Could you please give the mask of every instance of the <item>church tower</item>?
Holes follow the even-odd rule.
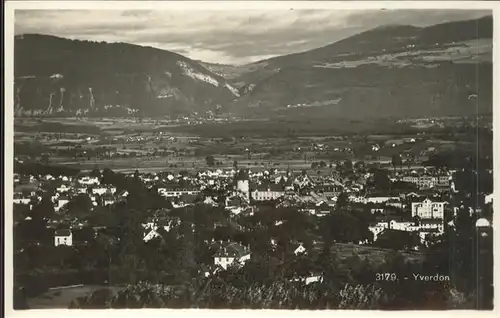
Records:
[[[245,169],[241,169],[237,174],[235,179],[236,181],[236,189],[237,191],[242,193],[249,203],[250,201],[250,196],[249,181],[249,177],[248,173]]]

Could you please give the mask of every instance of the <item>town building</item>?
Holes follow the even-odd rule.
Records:
[[[16,204],[22,204],[26,205],[30,204],[32,200],[30,196],[23,195],[23,193],[16,193],[14,194],[13,203]]]
[[[249,203],[250,201],[250,194],[249,177],[248,173],[245,169],[241,169],[238,173],[235,178],[236,184],[236,191],[242,193],[245,198]]]
[[[200,190],[193,187],[186,187],[182,188],[178,187],[161,187],[163,188],[158,188],[158,193],[163,196],[167,198],[178,198],[182,196],[183,195],[198,195],[200,192]]]
[[[299,246],[294,250],[294,254],[297,255],[302,254],[306,252],[306,248],[302,245],[304,244],[299,244]]]
[[[485,195],[484,202],[486,205],[489,204],[493,203],[493,200],[494,196],[492,192],[491,194],[489,194]]]
[[[65,184],[60,185],[56,190],[59,193],[65,193],[71,190],[72,188],[69,186]]]
[[[444,213],[446,202],[434,202],[429,199],[426,199],[422,202],[412,202],[412,217],[418,217],[421,219],[444,219]]]
[[[376,204],[380,204],[388,202],[392,202],[393,203],[398,202],[400,201],[400,197],[394,196],[369,196],[365,198],[364,197],[363,203],[367,204],[371,203]]]
[[[114,194],[116,191],[116,187],[111,186],[107,187],[105,187],[99,186],[101,187],[92,188],[92,194],[96,195],[96,194],[100,195],[109,194]]]
[[[56,200],[56,205],[54,207],[55,212],[57,212],[67,204],[69,203],[70,199],[66,196],[59,196]]]
[[[62,245],[68,246],[72,246],[73,244],[73,236],[71,230],[67,229],[59,229],[55,231],[54,236],[54,244],[56,247]]]
[[[426,189],[438,187],[450,187],[450,177],[447,175],[434,176],[430,175],[410,175],[402,177],[402,181],[412,183],[416,185],[421,189]]]
[[[214,264],[220,266],[226,270],[229,266],[233,265],[244,265],[246,261],[250,260],[251,254],[250,249],[236,242],[221,242],[213,244],[219,249],[214,255]]]
[[[437,219],[429,219],[421,220],[417,222],[393,219],[390,220],[378,222],[369,226],[369,230],[373,233],[375,242],[383,232],[387,230],[391,230],[409,232],[418,232],[422,244],[429,235],[440,235],[444,233],[444,225],[443,220]]]
[[[89,186],[90,185],[99,185],[100,183],[100,181],[98,177],[85,176],[81,178],[78,181],[80,184]]]
[[[270,184],[267,186],[258,186],[257,189],[256,189],[251,192],[251,196],[253,200],[258,201],[264,201],[275,200],[283,196],[284,196],[285,192],[283,188],[279,185],[275,184]]]

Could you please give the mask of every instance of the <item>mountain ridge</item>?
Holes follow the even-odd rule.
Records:
[[[459,38],[470,38],[470,24],[480,23],[484,24],[483,29],[484,31],[478,36],[492,38],[493,34],[493,15],[486,15],[486,16],[476,19],[465,20],[441,23],[425,27],[419,27],[411,25],[382,25],[356,34],[317,48],[300,52],[296,52],[289,54],[279,56],[261,60],[247,64],[245,66],[262,63],[284,58],[291,56],[295,56],[328,48],[347,42],[355,41],[364,36],[382,31],[395,30],[399,32],[411,30],[412,31],[421,31],[425,30],[426,35],[425,40],[426,44],[433,43],[441,36],[443,32],[448,34],[453,33],[454,37],[444,36],[441,41],[453,42]],[[455,26],[460,26],[460,32],[454,33],[456,32],[449,32],[457,27]],[[463,30],[469,30],[466,32]]]
[[[149,115],[215,110],[220,104],[237,96],[236,90],[229,85],[225,79],[213,73],[194,61],[179,54],[151,47],[146,47],[125,43],[112,43],[74,40],[37,34],[23,34],[15,37],[15,88],[16,98],[15,105],[16,113],[30,112],[35,115],[96,113],[98,115],[120,113],[124,114],[141,113]]]
[[[111,43],[74,40],[39,34],[15,35],[15,110],[17,116],[67,116],[71,115],[122,116],[148,116],[229,112],[246,116],[303,116],[313,112],[330,116],[362,117],[363,115],[394,116],[450,115],[470,113],[472,108],[468,95],[481,93],[478,109],[482,112],[492,112],[492,16],[487,16],[479,19],[451,22],[425,27],[398,25],[380,26],[316,49],[271,58],[240,66],[195,61],[176,53],[156,48],[125,43]]]
[[[235,107],[246,113],[259,113],[263,116],[304,116],[316,111],[326,116],[370,117],[375,116],[430,116],[470,114],[473,108],[468,97],[475,90],[482,93],[478,100],[480,113],[492,113],[492,16],[486,16],[479,19],[444,23],[426,27],[401,26],[382,27],[369,30],[316,49],[272,58],[254,63],[252,71],[242,74],[239,80],[245,83],[242,96]],[[323,104],[332,106],[309,108],[314,104]],[[308,108],[297,114],[297,108]],[[332,102],[341,99],[337,104]]]

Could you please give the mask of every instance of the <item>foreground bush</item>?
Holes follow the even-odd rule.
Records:
[[[240,308],[267,309],[376,309],[380,307],[380,302],[384,296],[381,290],[372,285],[347,285],[339,292],[334,292],[328,286],[321,284],[307,286],[285,282],[277,282],[270,285],[253,285],[240,288],[228,285],[220,281],[208,280],[201,284],[192,284],[185,286],[172,286],[154,285],[142,282],[136,285],[129,285],[115,295],[100,290],[85,298],[79,299],[71,304],[69,308],[215,308],[229,308],[236,309]]]

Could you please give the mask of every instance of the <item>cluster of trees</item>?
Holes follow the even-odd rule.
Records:
[[[92,283],[129,283],[129,287],[115,295],[101,291],[71,304],[78,308],[141,308],[145,307],[202,308],[259,308],[318,309],[322,308],[447,309],[455,302],[454,306],[474,307],[476,279],[469,274],[475,270],[474,252],[475,240],[473,224],[475,220],[462,213],[455,230],[449,231],[441,244],[434,247],[423,263],[410,263],[398,252],[386,254],[384,263],[379,264],[370,259],[355,254],[346,258],[335,251],[334,242],[348,242],[360,239],[363,220],[341,211],[335,212],[320,225],[320,232],[324,242],[323,247],[317,250],[308,239],[314,238],[315,226],[311,217],[289,209],[276,210],[277,217],[266,210],[239,222],[245,225],[247,221],[256,229],[248,236],[229,227],[214,229],[213,224],[229,219],[224,211],[201,206],[185,210],[177,210],[171,215],[182,218],[181,225],[169,232],[160,231],[161,237],[144,244],[139,230],[141,211],[126,209],[122,206],[115,224],[94,238],[88,235],[90,245],[75,250],[65,247],[42,250],[38,248],[31,249],[29,260],[18,262],[38,267],[52,266],[67,270],[87,268],[98,268],[103,270],[91,272],[79,271],[79,282]],[[207,278],[199,272],[199,264],[211,264],[213,252],[207,243],[210,238],[235,240],[251,246],[252,258],[243,268],[235,267]],[[413,277],[412,273],[451,275],[451,282],[383,281],[374,282],[376,273],[395,273],[397,277]],[[323,281],[310,286],[290,282],[295,278],[315,274],[323,275]],[[291,241],[303,241],[308,248],[305,255],[294,256]],[[492,275],[492,259],[486,266],[484,272]],[[367,293],[375,290],[379,296],[372,298]],[[275,237],[276,245],[273,249],[270,239]],[[276,219],[286,221],[276,226]],[[31,284],[41,283],[40,280],[31,280]],[[492,254],[490,241],[486,246]],[[341,224],[345,224],[346,229],[341,229]],[[145,284],[140,281],[147,281],[153,284]]]
[[[492,169],[493,167],[492,155],[487,155],[483,153],[479,153],[476,151],[466,151],[457,150],[453,151],[440,152],[430,155],[428,160],[424,164],[438,168],[459,169],[476,169],[477,167],[481,167],[481,169]],[[492,141],[491,144],[492,147]]]
[[[395,170],[397,167],[402,168],[403,164],[403,162],[402,158],[400,154],[394,154],[391,159],[391,164]]]
[[[104,170],[101,181],[105,184],[114,184],[130,193],[126,201],[110,207],[94,208],[87,194],[83,194],[73,197],[61,214],[55,212],[50,196],[43,197],[40,203],[30,211],[19,206],[15,206],[16,223],[14,229],[14,246],[15,250],[14,261],[16,265],[15,286],[27,296],[33,296],[56,284],[65,285],[77,282],[103,284],[109,273],[116,272],[120,282],[130,283],[129,277],[137,275],[145,279],[150,277],[145,267],[133,267],[132,274],[123,270],[122,266],[136,261],[139,255],[136,248],[130,249],[128,245],[144,246],[142,225],[150,215],[150,211],[171,207],[170,203],[155,191],[145,187],[138,177],[128,178],[121,174],[116,174],[109,170]],[[54,247],[54,236],[53,221],[57,222],[59,227],[68,227],[74,220],[87,225],[80,229],[73,229],[73,238],[76,246],[70,247],[62,246]],[[156,255],[156,249],[149,249],[144,255]],[[149,268],[158,262],[151,261],[147,263]],[[96,232],[95,227],[106,228]],[[51,279],[47,279],[48,273],[52,273]]]
[[[206,156],[205,160],[207,165],[210,167],[212,167],[216,164],[216,160],[215,160],[214,156],[210,155],[208,156]]]
[[[485,167],[480,166],[475,169],[466,169],[462,171],[458,171],[454,174],[454,178],[456,190],[465,193],[493,193],[493,174],[485,170]]]
[[[315,286],[303,286],[283,281],[279,281],[272,284],[264,285],[254,284],[239,288],[225,283],[220,277],[207,280],[196,280],[188,287],[182,289],[144,283],[128,286],[114,295],[109,290],[103,289],[86,298],[80,298],[71,304],[69,308],[190,308],[239,309],[243,308],[258,309],[331,309],[335,308],[346,309],[378,309],[378,302],[384,296],[378,287],[371,285],[346,285],[340,293],[331,294],[327,287],[319,289]]]
[[[132,284],[115,294],[104,291],[79,299],[72,304],[71,308],[142,308],[147,307],[164,308],[257,308],[290,309],[445,309],[491,309],[493,300],[492,287],[492,237],[477,237],[474,226],[475,218],[461,212],[455,228],[449,230],[439,243],[430,249],[426,258],[420,262],[411,262],[398,252],[388,252],[380,264],[371,258],[361,257],[354,253],[347,258],[337,253],[327,241],[321,249],[309,249],[306,255],[295,256],[289,251],[279,258],[274,249],[262,243],[269,238],[265,236],[259,243],[252,241],[252,258],[242,268],[232,267],[207,278],[202,275],[195,275],[177,285],[158,285],[147,283]],[[256,235],[256,239],[273,230],[274,218],[268,214],[254,218],[255,225],[264,224]],[[308,286],[293,279],[315,273],[322,274],[323,280]],[[307,221],[290,211],[280,210],[279,215],[289,215],[288,221],[305,224],[306,233],[312,229]],[[432,276],[437,274],[449,276],[451,280],[441,281],[426,281],[414,280],[414,273]],[[387,273],[396,279],[376,280],[376,273]],[[480,251],[484,257],[479,268],[474,256]],[[478,277],[470,273],[481,273],[481,281],[486,283],[477,289]],[[293,230],[293,226],[282,230],[283,235]]]
[[[384,262],[378,265],[354,255],[341,262],[338,257],[325,249],[315,256],[296,257],[285,262],[277,264],[264,257],[250,260],[243,268],[230,267],[227,271],[206,278],[201,276],[192,277],[180,285],[172,286],[143,283],[128,286],[115,295],[102,291],[73,302],[70,307],[75,308],[166,308],[193,308],[306,309],[439,309],[462,308],[470,305],[466,296],[447,282],[425,282],[400,280],[376,281],[376,273],[392,273],[397,277],[411,277],[414,272],[431,275],[433,269],[426,264],[414,264],[406,262],[399,253],[387,254]],[[308,274],[312,267],[323,271],[323,280],[310,285],[293,281],[294,275]]]

